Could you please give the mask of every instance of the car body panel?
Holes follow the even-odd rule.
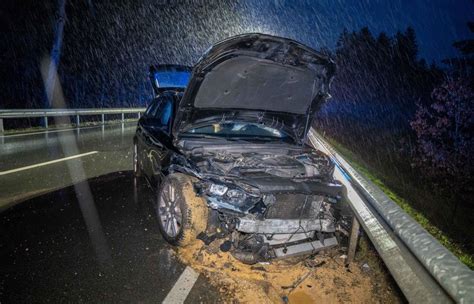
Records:
[[[137,143],[139,163],[145,175],[153,186],[158,186],[162,180],[163,174],[163,164],[166,168],[165,160],[169,159],[171,153],[175,153],[175,149],[172,142],[171,129],[174,115],[179,99],[181,98],[183,89],[178,88],[159,92],[147,109],[146,113],[138,120],[137,129],[134,139],[135,145]],[[166,108],[170,110],[170,113],[164,113],[163,108],[165,103],[169,103]],[[167,116],[164,118],[164,114]]]

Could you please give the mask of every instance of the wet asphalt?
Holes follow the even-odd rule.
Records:
[[[132,140],[136,127],[136,123],[106,125],[65,130],[27,134],[17,134],[6,136],[0,136],[0,210],[29,198],[45,193],[72,185],[84,179],[102,176],[113,172],[131,170]],[[72,160],[65,161],[2,175],[2,172],[39,164],[84,153],[95,153]]]
[[[0,187],[6,189],[5,184],[15,189],[0,191],[4,204],[0,217],[0,303],[160,303],[172,288],[185,268],[178,260],[173,248],[166,243],[159,234],[153,202],[155,195],[143,179],[135,180],[130,170],[131,142],[135,126],[131,124],[128,130],[120,125],[81,130],[67,140],[76,142],[80,154],[92,149],[99,152],[93,156],[80,157],[80,161],[67,161],[0,176]],[[60,140],[51,143],[59,134],[51,133],[46,140],[44,134],[11,138],[5,137],[0,152],[0,172],[67,156],[61,148]],[[200,276],[186,299],[186,303],[220,303],[218,292],[210,286],[204,277]],[[86,180],[75,179],[70,170],[75,167],[66,162],[82,166]],[[16,197],[20,197],[19,201],[10,201]],[[16,149],[14,154],[6,149]],[[42,144],[38,137],[44,138]]]

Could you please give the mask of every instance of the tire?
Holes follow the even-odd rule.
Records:
[[[176,173],[168,176],[164,179],[161,187],[157,194],[156,203],[156,208],[160,232],[166,241],[175,246],[185,247],[194,241],[199,233],[205,231],[207,227],[208,213],[208,207],[205,201],[202,197],[198,197],[194,191],[193,184],[194,178],[180,173]]]
[[[142,175],[142,171],[138,160],[138,147],[136,143],[134,143],[133,148],[133,154],[132,158],[133,164],[133,173],[134,177],[139,177]]]

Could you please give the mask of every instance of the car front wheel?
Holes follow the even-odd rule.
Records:
[[[156,200],[156,207],[159,225],[160,230],[165,240],[173,245],[180,246],[186,246],[192,243],[198,234],[206,230],[208,215],[208,208],[204,199],[196,195],[193,186],[193,178],[184,174],[176,173],[168,176],[164,179]]]

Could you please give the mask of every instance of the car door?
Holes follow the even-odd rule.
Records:
[[[137,150],[138,162],[142,172],[146,174],[150,170],[146,169],[149,163],[147,160],[147,152],[150,148],[151,142],[147,130],[150,126],[150,122],[151,114],[155,111],[158,104],[155,98],[150,104],[144,114],[139,120],[138,123],[134,142]]]
[[[136,139],[140,165],[144,174],[154,185],[158,185],[163,165],[163,161],[169,153],[169,149],[172,148],[171,125],[174,118],[174,110],[177,103],[175,101],[180,98],[188,83],[191,73],[191,68],[186,66],[167,64],[162,64],[149,67],[149,75],[155,98],[150,105],[143,116],[139,121],[136,134]],[[169,107],[168,102],[173,106]]]
[[[163,94],[155,99],[156,106],[151,109],[144,121],[145,126],[143,129],[144,151],[145,157],[143,158],[144,162],[143,170],[153,185],[158,185],[160,182],[163,175],[162,169],[163,167],[163,162],[168,158],[172,144],[171,132],[171,125],[174,113],[175,99],[176,101],[175,94],[171,92],[167,94]]]

